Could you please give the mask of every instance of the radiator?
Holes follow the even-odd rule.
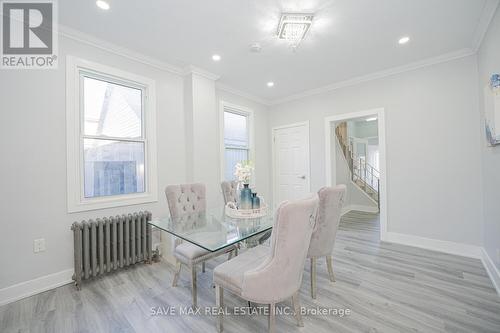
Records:
[[[74,236],[74,271],[73,279],[77,288],[81,289],[81,281],[103,275],[134,264],[142,262],[151,263],[152,255],[152,234],[151,227],[147,222],[151,220],[151,212],[139,212],[138,213],[73,223],[71,228]]]

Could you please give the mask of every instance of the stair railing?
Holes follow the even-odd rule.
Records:
[[[360,187],[369,195],[373,198],[372,194],[376,195],[375,201],[376,199],[379,210],[380,208],[380,172],[362,158],[355,156],[352,147],[353,144],[349,138],[346,138],[338,125],[335,130],[336,136],[348,165],[351,175],[351,180],[357,184],[357,180],[361,183]]]

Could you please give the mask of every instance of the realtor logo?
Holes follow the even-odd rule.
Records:
[[[6,1],[1,2],[2,16],[2,50],[1,69],[46,69],[57,68],[57,53],[56,14],[54,1]]]

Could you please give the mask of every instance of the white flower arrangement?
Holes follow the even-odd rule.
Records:
[[[253,172],[254,168],[251,162],[250,161],[246,161],[244,162],[240,162],[235,165],[235,169],[234,176],[235,174],[237,180],[242,183],[247,184],[250,182],[251,176]]]

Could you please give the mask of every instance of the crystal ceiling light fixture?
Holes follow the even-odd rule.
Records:
[[[283,39],[289,41],[292,45],[296,47],[305,37],[311,26],[313,19],[314,15],[309,13],[282,13],[277,32],[279,39]]]

